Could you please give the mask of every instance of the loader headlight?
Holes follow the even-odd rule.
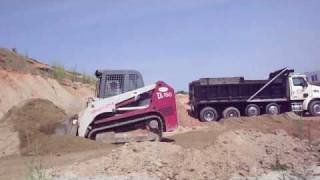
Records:
[[[79,117],[78,114],[76,114],[70,118],[70,120],[73,126],[74,125],[78,125],[78,121]]]
[[[74,119],[73,118],[72,123],[73,125],[77,125],[78,124],[78,120]]]

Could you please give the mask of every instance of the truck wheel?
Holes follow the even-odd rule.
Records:
[[[309,112],[314,116],[320,116],[320,101],[312,101],[309,107]]]
[[[246,117],[247,116],[251,117],[252,116],[256,116],[260,115],[260,109],[258,105],[254,104],[248,104],[245,110]]]
[[[240,112],[237,108],[233,107],[229,107],[227,108],[223,111],[223,118],[240,117]]]
[[[216,110],[214,108],[210,107],[207,107],[203,108],[200,112],[200,120],[206,122],[217,121],[218,119],[218,114]]]
[[[278,104],[274,103],[269,103],[266,107],[266,113],[270,115],[276,115],[280,114],[280,106]]]

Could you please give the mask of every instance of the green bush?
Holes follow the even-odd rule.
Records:
[[[64,67],[65,66],[63,66],[58,63],[54,63],[52,66],[53,70],[53,77],[56,79],[61,80],[65,78],[65,74],[66,74]]]
[[[77,68],[76,66],[70,70],[64,68],[64,66],[59,63],[55,62],[51,66],[53,70],[53,78],[57,79],[58,80],[67,79],[72,81],[73,82],[79,82],[92,85],[95,85],[96,81],[96,79],[94,76],[88,75],[85,72],[81,73],[77,72]]]
[[[177,94],[184,94],[185,95],[189,93],[183,90],[180,90],[175,93]]]
[[[88,84],[95,85],[96,81],[96,79],[92,76],[88,75],[84,72],[83,74],[82,72],[82,78],[81,82],[84,83]]]

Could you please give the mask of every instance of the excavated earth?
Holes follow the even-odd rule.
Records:
[[[1,121],[2,123],[2,129],[6,129],[6,133],[13,132],[13,135],[16,139],[14,145],[18,148],[16,153],[24,155],[35,155],[54,154],[79,151],[83,151],[89,149],[99,148],[100,144],[93,141],[82,138],[69,136],[67,135],[59,136],[54,134],[56,126],[61,122],[68,118],[65,112],[48,100],[40,99],[32,99],[22,103],[18,106],[13,108],[5,115]]]
[[[113,151],[108,155],[82,162],[79,162],[53,169],[49,171],[50,176],[65,179],[71,179],[74,177],[93,177],[106,175],[116,177],[120,175],[132,177],[140,175],[152,178],[165,179],[227,179],[233,177],[255,177],[260,176],[282,166],[291,170],[295,173],[307,176],[305,169],[313,165],[318,159],[318,155],[310,151],[309,146],[303,141],[291,137],[284,131],[279,131],[275,134],[266,134],[256,131],[235,130],[223,133],[210,144],[202,148],[184,147],[177,144],[147,142],[127,144]]]
[[[180,127],[176,131],[164,134],[174,142],[154,142],[128,143],[124,145],[114,145],[92,141],[77,137],[53,135],[55,125],[68,117],[66,113],[61,109],[48,100],[36,99],[29,100],[11,109],[0,122],[0,179],[24,179],[30,175],[32,169],[40,169],[48,179],[161,179],[242,179],[246,178],[271,179],[302,177],[308,179],[320,179],[320,118],[314,117],[299,117],[291,113],[274,116],[267,115],[249,118],[226,119],[219,122],[207,123],[202,123],[188,115],[187,95],[177,95],[177,104]]]

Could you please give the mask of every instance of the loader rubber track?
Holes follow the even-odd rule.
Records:
[[[130,125],[136,124],[137,123],[146,122],[150,120],[156,120],[159,122],[159,126],[160,126],[157,131],[158,132],[153,132],[156,133],[158,136],[160,140],[162,138],[163,128],[163,124],[162,119],[161,117],[157,115],[152,114],[150,115],[149,115],[132,119],[128,120],[128,119],[121,120],[121,122],[118,122],[106,125],[102,125],[99,127],[94,127],[87,133],[86,137],[90,139],[95,139],[95,136],[100,133],[104,132],[118,128],[123,127]]]

